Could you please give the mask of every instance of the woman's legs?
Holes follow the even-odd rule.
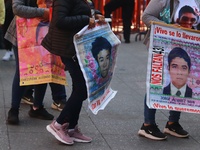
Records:
[[[19,84],[20,82],[19,65],[18,55],[18,51],[17,47],[13,46],[13,48],[16,60],[16,68],[13,80],[12,87],[12,93],[11,104],[11,108],[8,113],[7,123],[12,124],[18,124],[19,122],[18,113],[19,115],[19,110],[21,99],[23,95],[25,90],[28,87],[24,86],[20,86]]]
[[[92,139],[82,134],[77,125],[78,123],[79,116],[81,109],[83,101],[87,98],[87,90],[85,80],[83,76],[82,72],[78,63],[78,60],[74,61],[75,60],[63,58],[62,60],[63,62],[67,67],[72,79],[72,92],[64,108],[61,112],[59,116],[55,122],[54,120],[51,124],[46,127],[49,132],[54,135],[57,139],[63,143],[71,145],[75,142],[73,141],[87,143],[92,141]],[[66,133],[66,127],[67,129],[68,133],[67,135]]]
[[[16,62],[16,67],[15,74],[13,79],[12,88],[12,93],[11,108],[18,109],[19,109],[22,96],[23,96],[24,92],[27,87],[28,86],[21,86],[19,85],[20,81],[19,66],[18,54],[18,50],[17,47],[13,46],[14,53],[16,60],[15,58]]]
[[[81,110],[82,104],[82,103],[87,97],[87,92],[85,80],[83,76],[82,72],[78,63],[78,60],[74,61],[73,59],[64,59],[66,58],[62,59],[63,63],[67,66],[69,72],[72,79],[72,92],[64,108],[61,112],[58,118],[57,117],[57,122],[61,124],[68,122],[69,124],[69,130],[71,127],[71,129],[75,127],[78,123],[79,115]]]

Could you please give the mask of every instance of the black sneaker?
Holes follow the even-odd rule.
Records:
[[[54,116],[46,111],[46,110],[43,106],[35,110],[34,111],[32,106],[30,106],[31,108],[29,112],[29,116],[35,118],[37,118],[45,120],[53,120]]]
[[[33,105],[34,101],[34,100],[33,96],[23,96],[21,100],[21,102],[29,105]]]
[[[164,140],[168,137],[163,133],[161,132],[157,125],[152,125],[144,126],[144,123],[141,128],[138,132],[139,135],[142,136],[146,137],[147,138],[154,140]]]
[[[166,133],[176,137],[185,138],[189,136],[188,132],[184,130],[180,124],[178,123],[180,122],[175,122],[169,125],[168,122],[167,123],[164,129],[164,133]]]
[[[16,125],[19,124],[19,118],[18,117],[19,113],[19,109],[17,109],[11,108],[8,113],[7,123],[10,124]]]
[[[51,108],[59,111],[63,111],[61,110],[65,107],[66,101],[65,99],[61,100],[59,102],[55,102],[55,101],[51,104]]]

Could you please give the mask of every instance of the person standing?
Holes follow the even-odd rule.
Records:
[[[37,0],[13,0],[12,5],[13,12],[15,16],[8,28],[8,29],[5,35],[5,39],[6,39],[12,43],[15,57],[16,64],[16,68],[14,77],[12,85],[12,92],[11,107],[8,113],[7,122],[9,124],[19,124],[19,110],[21,99],[24,94],[25,90],[30,86],[19,86],[20,80],[19,62],[18,53],[17,41],[16,26],[16,16],[22,17],[25,18],[38,18],[43,20],[44,21],[49,21],[49,9],[47,8],[37,8]],[[47,120],[53,120],[54,116],[47,112],[43,105],[43,101],[47,86],[47,84],[40,84],[34,86],[34,90],[35,98],[33,106],[30,106],[31,108],[29,112],[29,116],[32,117]]]
[[[192,11],[187,7],[186,11],[189,11],[184,13],[185,9],[183,6],[191,6],[195,11],[196,9],[199,13],[200,7],[200,2],[196,0],[184,1],[186,0],[151,0],[147,6],[144,12],[142,17],[142,21],[149,27],[151,26],[151,21],[163,22],[169,24],[179,25],[188,28],[192,28],[195,22],[194,18],[195,19],[197,19],[196,15],[198,15],[193,11]],[[155,119],[156,109],[149,109],[147,106],[146,101],[146,97],[145,95],[144,102],[144,122],[138,133],[140,135],[153,140],[164,140],[168,137],[163,133],[171,134],[170,135],[181,138],[185,138],[189,136],[189,133],[183,129],[179,122],[180,118],[181,112],[177,111],[169,111],[169,118],[164,129],[164,133],[160,131],[160,130],[157,125]],[[144,43],[148,45],[149,37],[148,33],[147,35],[144,42]],[[179,14],[177,18],[175,14]],[[185,19],[182,18],[184,17]]]
[[[122,8],[122,12],[123,28],[123,34],[125,42],[126,43],[130,43],[130,39],[131,31],[132,20],[134,8],[134,0],[111,0],[104,6],[105,18],[111,18],[111,13],[117,9],[120,8]]]
[[[95,27],[95,19],[98,19],[101,23],[105,22],[104,16],[98,11],[94,9],[93,1],[89,0],[53,0],[53,9],[52,20],[50,24],[49,30],[42,42],[42,44],[48,51],[61,57],[62,60],[66,67],[69,72],[72,79],[72,92],[65,106],[58,117],[50,124],[46,127],[49,132],[54,135],[56,139],[63,143],[68,145],[72,145],[76,142],[91,142],[93,138],[86,136],[82,133],[78,127],[78,123],[79,117],[83,102],[87,97],[87,92],[86,83],[82,72],[77,59],[76,54],[75,48],[73,42],[73,36],[88,24],[90,28]]]
[[[3,47],[3,35],[2,31],[3,29],[2,28],[5,21],[5,5],[3,0],[0,0],[0,49],[3,49],[4,45]]]

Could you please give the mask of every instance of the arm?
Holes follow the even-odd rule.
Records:
[[[26,0],[13,0],[12,6],[14,15],[16,15],[20,17],[27,18],[43,17],[45,16],[43,15],[47,15],[46,12],[48,10],[44,8],[40,8],[28,6],[25,5],[25,1],[28,1]]]
[[[166,7],[167,3],[168,0],[151,0],[147,6],[142,16],[142,21],[148,26],[146,27],[150,27],[151,23],[151,21],[164,22],[160,20],[159,21],[160,12],[162,12],[165,7]]]
[[[0,0],[0,26],[4,24],[5,18],[5,9],[4,0]]]

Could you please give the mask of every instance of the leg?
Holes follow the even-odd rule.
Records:
[[[19,84],[20,80],[19,67],[18,52],[18,51],[17,47],[14,46],[13,48],[16,60],[16,68],[14,77],[12,85],[12,99],[11,108],[19,109],[20,105],[21,99],[24,93],[27,88],[27,86],[20,86]]]
[[[142,126],[138,132],[139,135],[154,140],[164,140],[168,137],[166,135],[162,133],[158,127],[155,122],[155,117],[156,109],[149,109],[146,104],[146,96],[145,94],[144,107],[144,122]]]
[[[155,125],[156,124],[155,119],[155,117],[156,109],[149,109],[146,103],[146,96],[145,94],[144,103],[144,123],[146,124],[150,124]]]
[[[35,85],[34,88],[34,105],[35,107],[39,107],[43,106],[43,102],[44,98],[46,92],[47,84],[38,84],[40,85]]]
[[[45,94],[47,86],[47,84],[38,84],[40,85],[35,85],[34,88],[34,102],[33,106],[30,106],[31,108],[29,112],[29,116],[35,118],[46,120],[53,120],[54,116],[47,112],[43,105],[43,101]]]
[[[111,18],[111,13],[116,10],[116,9],[121,7],[123,3],[123,1],[119,0],[112,0],[109,2],[104,6],[105,18]]]
[[[170,116],[169,117],[169,122],[179,122],[181,112],[175,111],[169,111]]]
[[[51,87],[52,97],[53,101],[55,101],[51,104],[51,108],[57,110],[62,111],[62,110],[65,106],[67,100],[66,99],[67,95],[66,97],[66,90],[64,85],[53,83],[49,83],[50,87]]]
[[[134,7],[134,1],[132,0],[128,0],[124,1],[124,3],[122,7],[122,11],[123,27],[123,32],[124,38],[126,43],[130,43],[131,27],[132,23],[132,19]]]
[[[34,87],[35,86],[28,86],[24,93],[23,97],[22,98],[22,102],[25,103],[29,105],[33,105],[34,100],[33,95],[34,89],[33,91]]]
[[[19,119],[18,117],[19,113],[19,109],[22,96],[23,96],[24,92],[27,87],[25,86],[21,86],[19,85],[20,79],[19,68],[18,51],[17,47],[13,46],[13,48],[16,60],[16,67],[15,74],[13,79],[12,88],[12,95],[11,104],[11,108],[8,113],[7,123],[10,124],[17,124],[19,123]]]
[[[74,61],[75,60],[71,59],[62,58],[63,63],[67,66],[69,72],[72,79],[72,92],[64,108],[61,112],[58,118],[57,117],[57,122],[60,124],[65,124],[63,123],[69,122],[69,128],[74,128],[78,123],[79,115],[81,110],[82,104],[82,103],[87,97],[87,92],[85,80],[83,76],[82,72],[78,63],[78,60]]]
[[[92,140],[91,138],[86,136],[79,130],[77,125],[78,123],[79,116],[81,109],[83,101],[87,98],[87,92],[85,80],[83,76],[82,72],[78,63],[78,60],[75,61],[71,59],[67,59],[66,58],[62,59],[63,63],[67,66],[69,72],[72,79],[72,92],[64,108],[57,119],[56,122],[54,121],[49,125],[47,126],[47,130],[51,133],[60,141],[66,144],[73,144],[73,141],[80,142],[91,142]],[[68,133],[67,135],[66,133],[66,127],[67,129]]]
[[[53,101],[54,101],[58,103],[59,103],[59,100],[65,99],[66,102],[66,96],[67,98],[66,94],[66,90],[64,85],[53,83],[49,83],[50,87],[51,87],[52,97]]]
[[[122,0],[112,0],[107,3],[106,4],[104,7],[104,9],[105,15],[104,13],[105,18],[111,18],[111,16],[112,12],[116,10],[116,9],[121,7],[123,2]],[[111,22],[109,23],[112,28],[112,23]]]

